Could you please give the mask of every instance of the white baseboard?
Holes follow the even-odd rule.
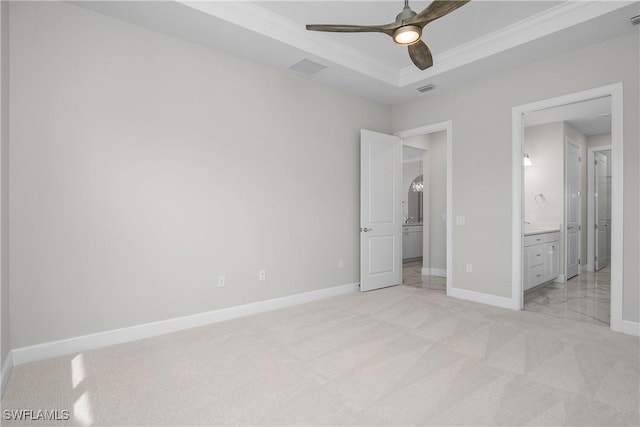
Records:
[[[11,350],[8,354],[6,359],[1,368],[0,396],[1,397],[3,395],[13,367],[13,356]]]
[[[566,282],[566,278],[565,275],[560,275],[552,281],[555,283],[564,283]]]
[[[16,366],[26,363],[50,358],[72,353],[85,351],[116,344],[124,343],[192,328],[227,320],[238,318],[287,307],[350,293],[357,292],[360,284],[354,283],[267,300],[166,320],[87,335],[51,342],[16,349],[12,351],[13,359],[12,363]]]
[[[446,271],[445,269],[433,268],[423,268],[421,274],[423,275],[441,277],[446,277]]]
[[[640,323],[636,322],[629,321],[623,320],[622,323],[622,333],[635,336],[639,336],[640,338]]]
[[[521,309],[514,299],[487,294],[477,292],[458,288],[448,287],[447,290],[447,296],[480,303],[493,306],[519,311]]]

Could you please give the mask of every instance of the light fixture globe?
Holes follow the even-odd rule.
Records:
[[[394,42],[400,45],[410,45],[415,43],[420,40],[422,32],[422,28],[418,26],[412,25],[406,25],[395,30],[393,34],[393,38]]]

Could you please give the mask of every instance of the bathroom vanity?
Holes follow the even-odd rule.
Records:
[[[523,270],[524,276],[524,291],[545,283],[550,282],[559,276],[560,254],[559,246],[560,240],[560,232],[558,227],[545,227],[533,228],[525,231],[523,242],[524,250],[524,266]]]
[[[423,224],[405,224],[403,227],[403,260],[423,257]]]

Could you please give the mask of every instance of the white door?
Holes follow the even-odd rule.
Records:
[[[402,279],[401,272],[402,219],[401,190],[402,141],[398,137],[365,130],[361,130],[361,230],[361,292],[400,284]]]
[[[579,274],[580,262],[580,217],[581,183],[581,152],[580,147],[576,145],[567,137],[565,160],[565,185],[566,213],[566,280]]]
[[[607,168],[607,158],[604,154],[596,152],[595,155],[595,243],[595,270],[597,271],[607,266],[609,262],[608,249],[608,206],[609,202]]]

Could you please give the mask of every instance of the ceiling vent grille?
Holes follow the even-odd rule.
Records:
[[[417,88],[417,91],[423,93],[430,91],[434,89],[435,89],[435,85],[431,84],[430,84]]]
[[[290,69],[295,71],[308,77],[314,76],[327,68],[323,65],[315,62],[308,59],[304,59],[289,67]]]
[[[637,25],[640,24],[640,15],[633,16],[635,17],[630,18],[631,22],[633,25]]]

